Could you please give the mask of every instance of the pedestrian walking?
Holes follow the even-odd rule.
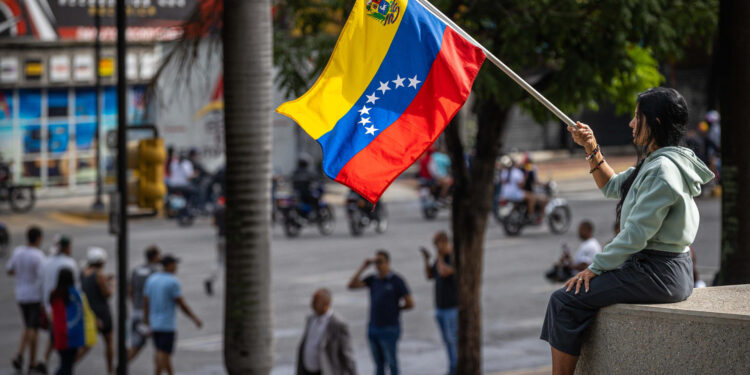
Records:
[[[144,321],[143,301],[144,297],[144,287],[146,282],[149,277],[160,269],[160,249],[153,244],[144,251],[146,262],[132,270],[128,292],[131,302],[130,346],[128,352],[128,361],[134,359],[146,343],[148,335],[148,331]]]
[[[27,244],[17,247],[6,265],[8,275],[15,277],[15,297],[20,308],[24,326],[21,335],[19,346],[16,355],[12,360],[12,366],[17,371],[22,371],[24,360],[24,353],[28,348],[29,356],[29,372],[46,373],[46,365],[36,362],[38,331],[41,325],[43,313],[41,287],[42,275],[42,268],[44,261],[44,254],[40,249],[43,236],[42,230],[38,227],[32,226],[27,231]]]
[[[370,306],[368,330],[368,338],[374,362],[375,362],[377,375],[385,375],[387,367],[391,375],[398,375],[397,345],[401,332],[400,314],[402,310],[411,310],[414,306],[414,302],[407,285],[403,278],[393,272],[390,267],[390,254],[384,250],[378,250],[374,259],[366,259],[347,284],[349,289],[369,288],[370,294]],[[376,270],[375,274],[362,278],[362,274],[374,263]]]
[[[93,346],[96,341],[95,317],[88,305],[86,299],[75,286],[73,269],[65,267],[59,270],[57,282],[49,297],[51,315],[51,336],[55,338],[54,345],[60,357],[59,369],[55,373],[59,375],[73,375],[73,366],[83,348]]]
[[[590,127],[580,123],[568,128],[575,142],[585,148],[593,178],[606,197],[620,200],[615,211],[620,232],[599,254],[595,255],[591,265],[566,282],[563,288],[553,293],[549,301],[541,335],[551,345],[553,374],[574,374],[582,342],[582,335],[599,308],[618,303],[665,303],[682,301],[691,294],[693,287],[692,264],[688,247],[695,239],[699,222],[699,213],[693,198],[700,194],[702,184],[709,182],[715,176],[691,150],[680,146],[688,119],[688,109],[685,100],[676,90],[661,87],[648,90],[638,95],[634,117],[630,122],[634,142],[640,149],[637,165],[618,175],[606,162]]]
[[[328,289],[323,288],[316,291],[313,296],[311,305],[313,312],[307,319],[304,334],[298,350],[297,375],[357,375],[356,368],[348,325],[341,317],[334,313],[331,307],[332,296]]]
[[[176,307],[179,306],[184,313],[191,319],[200,330],[202,322],[190,309],[183,297],[180,283],[176,276],[178,265],[178,258],[168,254],[161,258],[162,270],[151,275],[146,281],[144,289],[144,324],[149,327],[156,350],[155,363],[155,374],[159,375],[163,372],[173,375],[171,356],[173,352],[176,335]]]
[[[435,286],[434,291],[435,315],[447,352],[449,368],[448,374],[455,374],[457,362],[458,306],[458,295],[455,274],[453,250],[448,234],[444,231],[438,231],[433,238],[433,243],[436,249],[436,260],[431,263],[429,251],[424,247],[420,249],[424,259],[425,275],[428,280],[434,280]]]
[[[91,247],[87,253],[87,265],[81,276],[81,283],[82,289],[95,316],[98,330],[104,339],[105,347],[105,355],[107,374],[113,374],[114,368],[113,325],[111,309],[108,300],[112,296],[114,288],[114,275],[110,274],[105,274],[103,270],[106,263],[107,255],[104,249],[96,247]]]
[[[51,310],[50,297],[53,291],[57,288],[58,282],[59,274],[62,269],[68,269],[73,271],[74,284],[76,288],[80,288],[80,283],[78,265],[71,255],[72,253],[72,242],[70,238],[61,234],[53,246],[55,252],[48,256],[43,265],[42,274],[42,294],[44,307],[47,316],[51,316]],[[53,339],[52,330],[50,330],[50,336],[44,356],[44,362],[45,367],[49,362],[53,349]]]
[[[225,197],[220,197],[217,202],[217,206],[214,210],[213,217],[213,223],[216,228],[216,264],[209,276],[204,281],[205,293],[211,297],[213,294],[213,286],[221,271],[224,266],[226,244],[225,227]]]

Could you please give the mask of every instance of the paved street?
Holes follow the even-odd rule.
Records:
[[[344,209],[336,207],[337,226],[333,236],[322,237],[312,228],[307,228],[298,239],[285,239],[280,227],[274,227],[272,249],[275,355],[274,375],[294,374],[296,350],[309,309],[309,296],[318,287],[328,287],[334,292],[333,307],[350,323],[359,371],[364,374],[373,373],[365,334],[368,300],[367,291],[351,292],[346,290],[345,283],[365,257],[372,256],[374,249],[385,248],[392,253],[392,267],[406,279],[415,298],[416,309],[403,314],[403,335],[399,350],[403,374],[444,374],[446,366],[445,355],[433,317],[432,284],[424,279],[419,245],[431,247],[430,238],[435,231],[449,228],[449,215],[444,210],[434,222],[422,219],[415,193],[401,187],[404,193],[386,200],[391,218],[390,227],[384,236],[369,232],[360,238],[352,238],[347,231]],[[518,238],[507,238],[494,220],[490,222],[486,238],[483,298],[484,321],[483,352],[485,373],[492,373],[523,369],[543,369],[549,365],[549,348],[538,336],[549,294],[559,286],[544,281],[543,273],[559,255],[561,243],[567,243],[573,250],[578,244],[575,228],[580,220],[587,218],[597,224],[596,236],[602,243],[611,239],[615,202],[603,200],[586,175],[560,181],[562,196],[569,198],[573,213],[573,229],[563,236],[551,235],[546,228],[529,228]],[[213,298],[205,295],[202,281],[214,264],[214,232],[208,219],[202,219],[189,229],[181,229],[173,222],[160,219],[131,221],[130,267],[142,262],[142,249],[152,243],[182,258],[179,273],[187,301],[204,321],[204,328],[198,331],[184,315],[179,318],[179,335],[174,364],[178,374],[222,374],[222,287]],[[27,224],[36,223],[44,226],[47,247],[53,233],[62,232],[73,236],[74,257],[82,259],[88,246],[103,246],[109,251],[108,271],[113,272],[115,239],[107,234],[105,223],[72,218],[57,214],[56,202],[42,201],[38,209],[27,215],[10,215],[6,207],[0,208],[0,219],[11,227],[14,245],[21,243]],[[704,279],[710,281],[719,263],[720,200],[714,199],[698,200],[702,218],[700,231],[695,244],[699,268]],[[12,281],[3,273],[0,277],[0,330],[5,333],[0,336],[0,375],[12,373],[9,360],[16,349],[20,327],[20,316],[13,298]],[[102,346],[101,342],[77,368],[83,374],[104,374]],[[150,346],[131,365],[132,375],[152,372],[152,350]],[[89,197],[69,200],[75,204],[89,204]]]

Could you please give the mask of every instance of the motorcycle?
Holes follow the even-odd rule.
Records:
[[[197,208],[187,199],[184,190],[177,188],[169,188],[164,203],[165,207],[164,211],[167,218],[176,219],[177,223],[180,227],[188,227],[192,225],[196,217],[199,213]]]
[[[352,190],[347,194],[346,206],[347,214],[349,221],[350,233],[354,236],[360,236],[368,226],[374,225],[376,233],[384,233],[388,226],[387,211],[384,203],[380,203],[374,206],[360,195]]]
[[[11,210],[18,213],[26,212],[32,209],[35,203],[35,189],[33,185],[21,185],[12,183],[12,172],[9,164],[4,162],[0,159],[0,201],[5,201],[9,202]]]
[[[562,234],[568,231],[571,224],[571,210],[566,200],[562,198],[556,197],[557,193],[557,186],[553,180],[542,186],[542,191],[548,198],[548,203],[544,207],[539,203],[537,203],[536,212],[543,210],[550,231],[555,234]],[[517,202],[508,202],[500,199],[499,206],[506,205],[511,207],[506,216],[503,216],[504,212],[501,208],[496,215],[502,223],[506,235],[511,236],[515,236],[519,235],[525,226],[541,225],[542,221],[537,221],[535,217],[530,217],[527,211],[527,205],[525,201]]]
[[[440,198],[441,188],[434,180],[420,180],[419,189],[420,204],[423,216],[425,219],[430,220],[435,219],[441,209],[450,208],[452,200],[452,193],[450,190],[446,196],[447,197]]]
[[[321,183],[314,183],[312,187],[312,194],[317,203],[317,207],[312,207],[310,203],[302,202],[296,194],[287,196],[277,195],[276,204],[281,215],[285,235],[290,238],[298,236],[303,227],[310,225],[317,225],[320,233],[323,235],[329,235],[333,232],[335,224],[335,219],[333,210],[327,203],[322,200],[324,190]]]

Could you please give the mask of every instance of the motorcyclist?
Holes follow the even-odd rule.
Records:
[[[299,197],[301,203],[309,208],[308,212],[315,212],[315,208],[319,207],[319,195],[317,191],[315,191],[315,184],[318,183],[318,176],[309,170],[309,162],[307,158],[301,157],[298,161],[297,166],[292,175],[292,185],[295,195]]]
[[[523,166],[523,170],[525,177],[523,188],[526,196],[526,199],[530,201],[528,210],[530,218],[535,218],[538,224],[542,221],[544,214],[543,210],[535,217],[537,202],[542,207],[546,206],[547,202],[547,197],[544,195],[535,194],[535,188],[538,183],[538,171],[529,154],[525,152]]]
[[[507,156],[500,158],[504,168],[500,173],[500,178],[501,188],[500,197],[511,202],[517,203],[525,200],[527,205],[527,210],[529,217],[533,216],[535,212],[536,198],[533,192],[529,192],[524,189],[528,179],[526,174],[519,168],[515,164],[512,158]]]
[[[186,201],[193,202],[197,193],[197,189],[193,186],[192,181],[196,174],[192,163],[184,153],[178,158],[173,158],[170,162],[169,169],[170,173],[167,179],[167,185],[170,192],[179,192],[183,194]]]

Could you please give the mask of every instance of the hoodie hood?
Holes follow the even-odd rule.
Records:
[[[713,172],[696,156],[692,150],[684,147],[679,147],[671,146],[661,148],[653,152],[647,159],[652,159],[661,156],[668,158],[677,166],[682,176],[691,195],[696,196],[701,193],[701,186],[711,181],[715,176]]]

